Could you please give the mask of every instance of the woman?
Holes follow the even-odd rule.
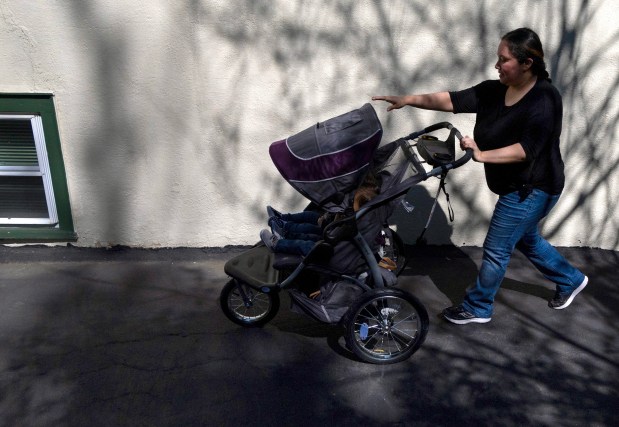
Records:
[[[545,276],[556,284],[556,292],[548,305],[554,309],[565,309],[587,284],[588,278],[573,266],[539,234],[538,225],[558,201],[564,185],[564,167],[559,147],[562,119],[562,98],[551,82],[546,68],[542,46],[538,35],[529,28],[519,28],[502,36],[497,52],[498,60],[495,66],[499,74],[499,80],[485,81],[471,88],[461,91],[405,96],[375,96],[372,100],[383,100],[391,104],[388,111],[406,106],[457,113],[477,113],[473,138],[465,136],[460,144],[462,149],[472,148],[474,160],[484,164],[486,180],[490,190],[499,195],[484,244],[482,263],[475,285],[468,289],[462,304],[444,309],[443,316],[449,321],[457,324],[484,323],[491,320],[494,299],[502,281],[514,248],[518,248]]]

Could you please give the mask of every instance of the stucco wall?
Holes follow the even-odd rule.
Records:
[[[497,75],[493,67],[499,38],[504,32],[523,25],[534,28],[543,40],[553,80],[564,96],[563,150],[568,181],[564,196],[544,225],[544,232],[555,245],[619,249],[617,199],[619,180],[619,147],[617,139],[618,41],[616,0],[580,1],[408,1],[224,1],[210,0],[180,1],[58,0],[54,1],[0,0],[0,92],[54,92],[78,244],[84,246],[119,244],[150,247],[242,245],[256,242],[266,219],[265,206],[269,203],[283,210],[301,209],[306,202],[285,183],[269,160],[268,144],[317,122],[362,105],[374,94],[416,93],[464,88]],[[481,245],[495,198],[485,186],[481,165],[471,163],[451,175],[448,184],[457,219],[452,225],[445,217],[445,201],[428,235],[430,242]],[[438,121],[449,120],[465,133],[472,133],[473,117],[408,109],[386,114],[385,105],[375,103],[388,141]],[[395,214],[394,221],[407,240],[414,240],[437,185],[432,180],[412,192],[407,199],[417,207],[412,215]]]

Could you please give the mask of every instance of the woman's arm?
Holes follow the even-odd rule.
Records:
[[[378,101],[385,101],[391,104],[386,110],[389,111],[407,106],[430,110],[450,112],[453,112],[453,106],[449,92],[439,92],[435,93],[418,95],[390,96],[373,96],[371,100]]]
[[[473,159],[477,162],[499,164],[524,162],[526,159],[526,153],[522,145],[518,143],[502,148],[484,151],[481,151],[478,147],[476,143],[472,138],[465,136],[461,141],[460,145],[463,150],[469,148],[473,149]]]

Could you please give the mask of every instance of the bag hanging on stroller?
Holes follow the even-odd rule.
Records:
[[[348,310],[352,304],[364,291],[359,285],[346,279],[336,280],[329,281],[321,286],[319,291],[314,294],[307,296],[301,291],[294,289],[289,289],[289,294],[291,298],[291,307],[292,311],[300,313],[306,313],[318,320],[327,323],[337,323]]]

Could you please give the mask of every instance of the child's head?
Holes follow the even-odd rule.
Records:
[[[354,211],[358,211],[361,207],[376,196],[379,192],[378,179],[370,172],[366,177],[364,181],[361,185],[355,192],[353,202],[353,207]]]

